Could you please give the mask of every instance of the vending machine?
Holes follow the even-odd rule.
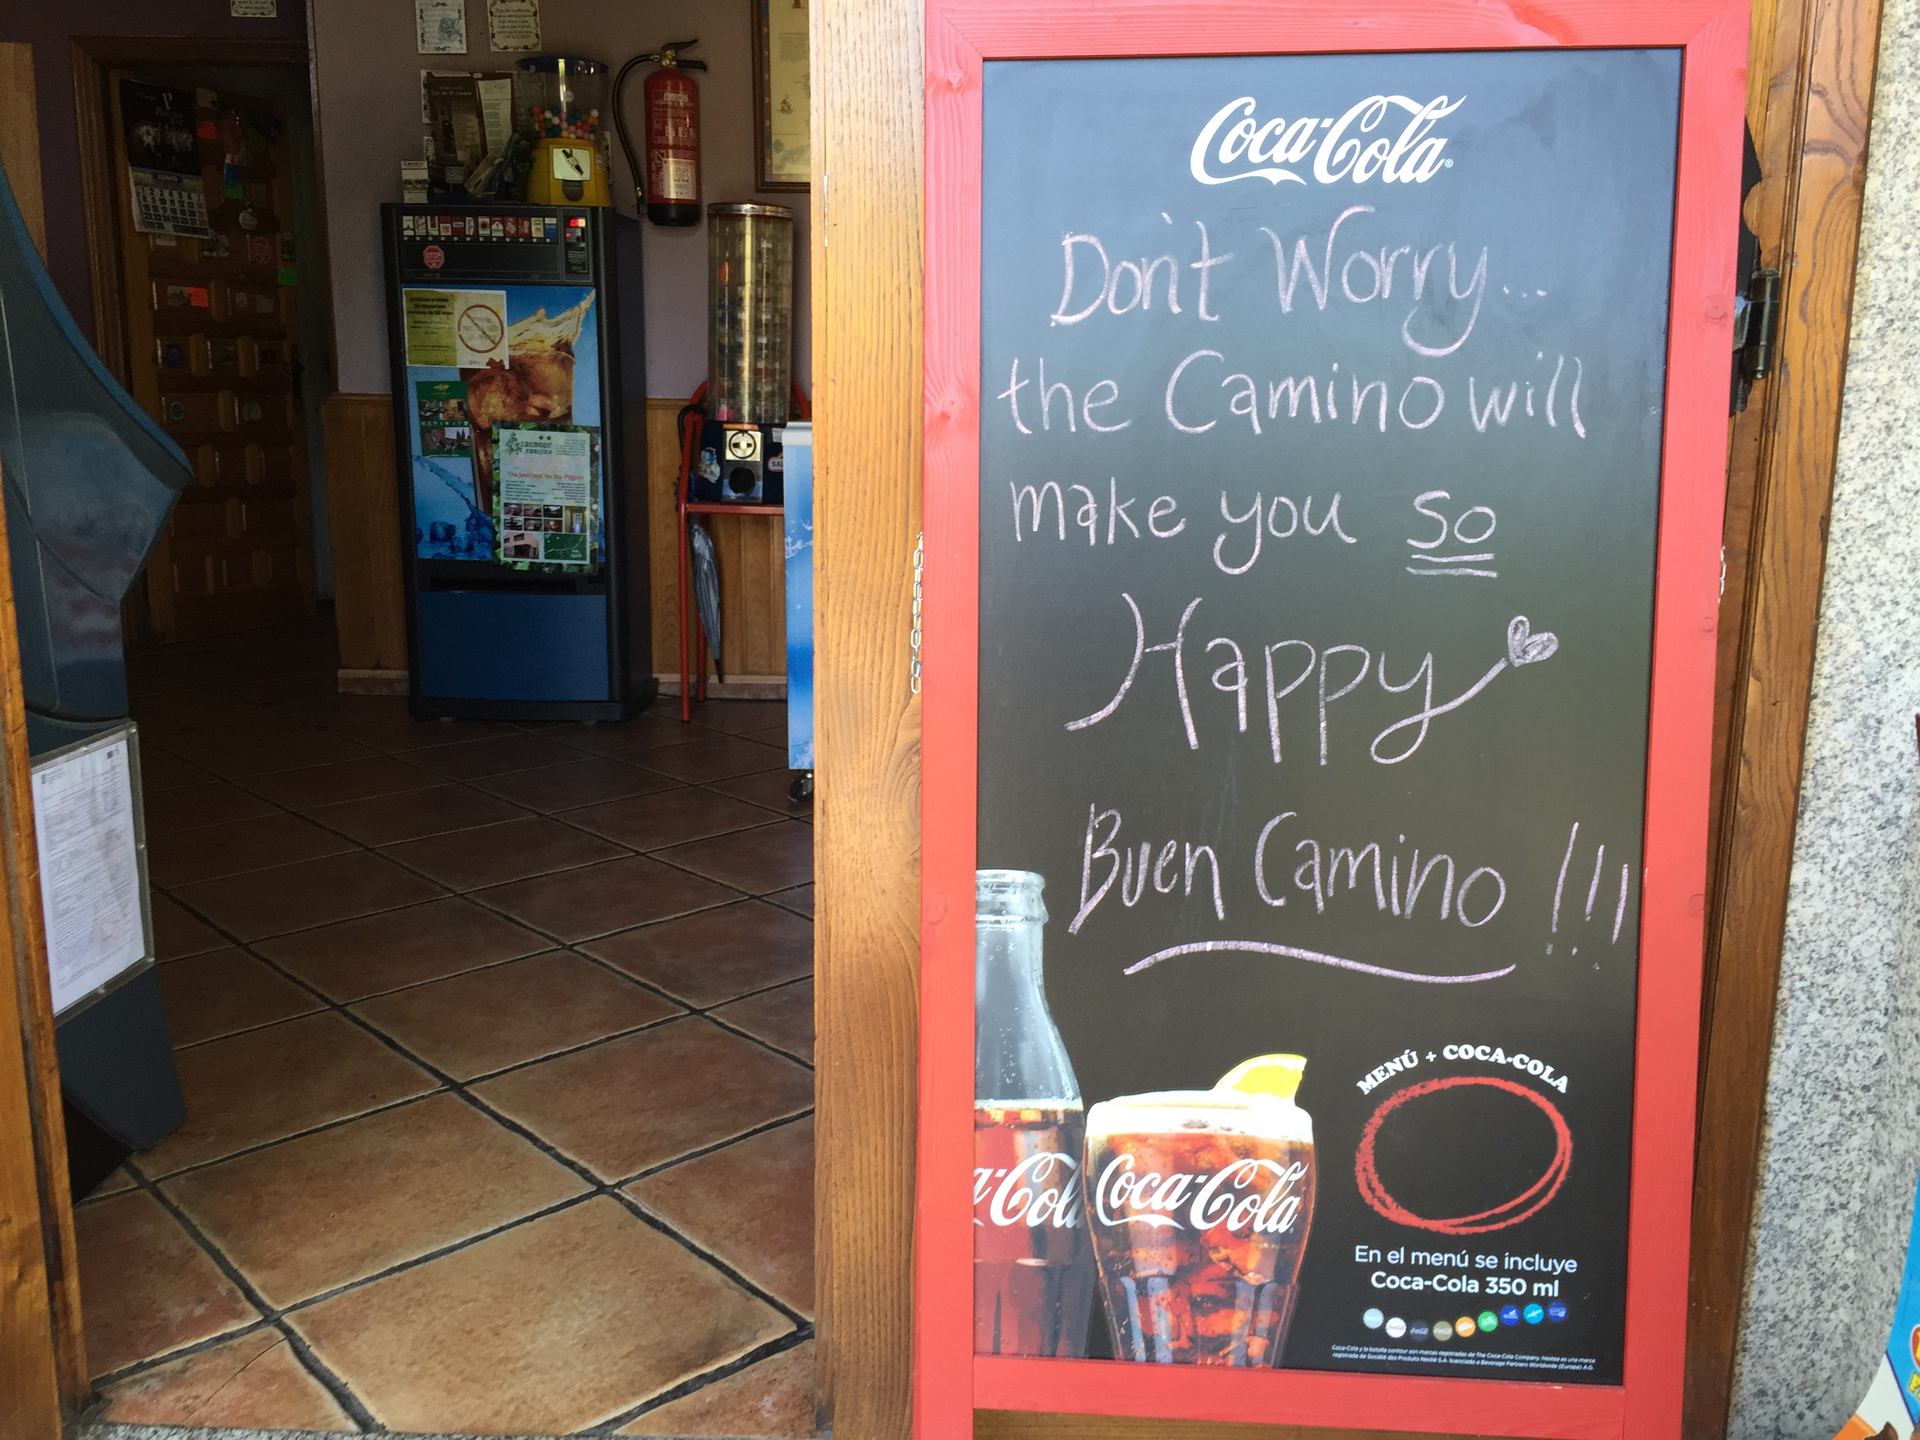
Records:
[[[383,207],[409,653],[410,712],[421,718],[620,719],[645,706],[655,696],[648,611],[643,377],[637,243],[617,244],[616,228],[635,226],[605,207],[485,204]],[[637,383],[631,396],[622,387],[622,359]]]

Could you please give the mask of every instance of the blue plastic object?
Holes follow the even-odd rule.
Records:
[[[0,173],[0,458],[31,747],[38,754],[128,714],[120,604],[193,472],[186,456],[108,373],[76,326],[37,255],[4,175]]]
[[[193,479],[189,460],[106,371],[55,291],[26,230],[4,174],[0,171],[0,458],[30,751],[37,755],[83,738],[125,717],[129,710],[120,606],[181,492]],[[156,972],[149,970],[58,1025],[56,1036],[64,1098],[122,1153],[152,1146],[183,1121],[185,1110]],[[77,1152],[69,1152],[70,1174],[82,1194],[101,1178]]]

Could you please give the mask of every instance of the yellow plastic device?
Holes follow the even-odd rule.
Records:
[[[526,198],[529,204],[575,204],[611,206],[611,195],[600,146],[594,140],[574,138],[541,138],[534,145]]]

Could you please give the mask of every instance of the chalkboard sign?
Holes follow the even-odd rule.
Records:
[[[981,36],[952,148],[957,174],[939,164],[953,54],[930,48],[928,961],[974,975],[972,1343],[977,1404],[1226,1415],[1207,1386],[1272,1388],[1236,1418],[1280,1419],[1310,1371],[1326,1395],[1363,1396],[1419,1376],[1486,1433],[1551,1434],[1630,1413],[1637,1335],[1678,1336],[1680,1291],[1644,1294],[1651,1184],[1668,1185],[1689,1138],[1719,473],[1738,111],[1683,138],[1683,111],[1738,71],[1724,22],[1690,54],[1673,24],[1556,47],[1079,57],[997,8],[934,6]],[[1523,1429],[1487,1430],[1490,1381],[1569,1386]],[[1720,189],[1694,193],[1687,174],[1710,163]],[[942,980],[929,979],[929,1025],[943,1025]],[[942,1150],[954,1110],[927,1110]]]

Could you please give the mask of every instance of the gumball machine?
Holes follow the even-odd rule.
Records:
[[[520,60],[512,87],[516,130],[516,163],[527,167],[526,202],[532,204],[563,204],[610,205],[608,140],[605,126],[608,67],[600,61],[561,55],[537,55]]]

